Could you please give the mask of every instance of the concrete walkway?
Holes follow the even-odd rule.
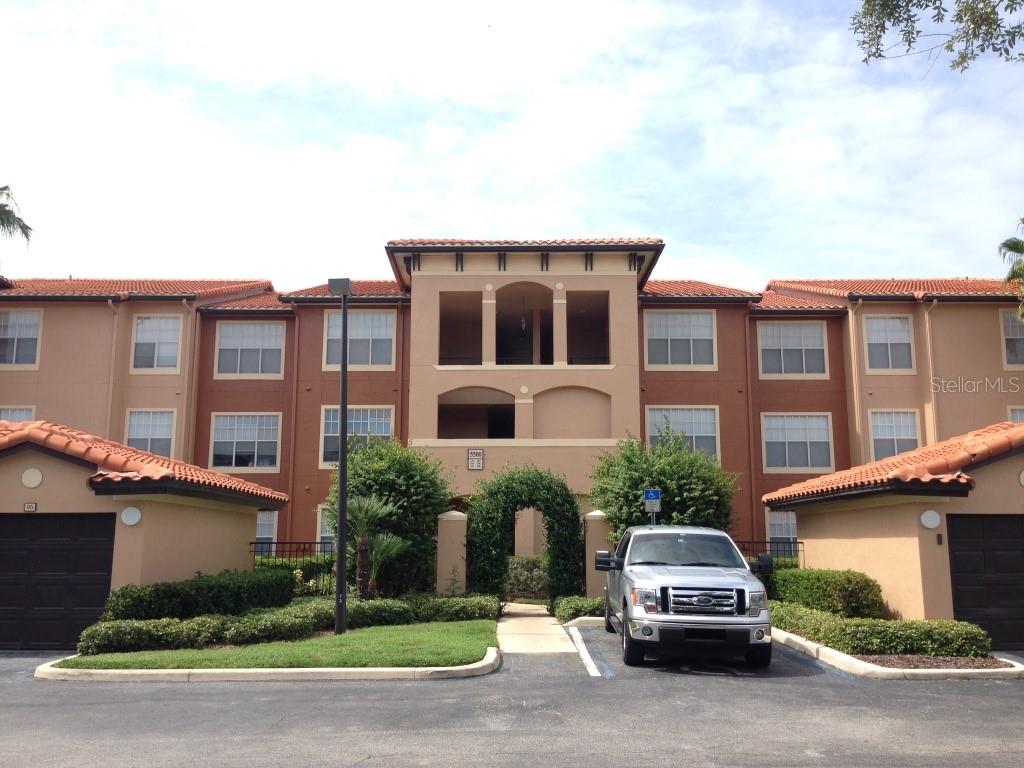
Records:
[[[569,636],[558,622],[548,614],[545,606],[514,603],[509,603],[497,625],[497,637],[500,650],[504,653],[524,653],[528,654],[547,653],[577,653],[576,647]]]

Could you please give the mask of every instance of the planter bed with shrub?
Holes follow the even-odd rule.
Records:
[[[592,598],[581,596],[570,596],[561,598],[555,601],[553,614],[560,623],[565,623],[581,617],[604,617],[605,599],[601,597]]]

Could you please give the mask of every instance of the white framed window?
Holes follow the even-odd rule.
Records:
[[[349,310],[349,357],[348,362],[350,366],[394,368],[394,356],[396,314],[394,310]],[[327,311],[325,316],[324,370],[340,368],[341,354],[341,332],[342,320],[340,311]]]
[[[714,310],[646,310],[644,314],[646,335],[646,363],[648,367],[682,367],[697,370],[715,370],[717,365],[716,342],[716,314]]]
[[[181,330],[181,315],[156,315],[154,316],[136,316],[135,321],[133,339],[132,370],[138,372],[173,373],[178,371]]]
[[[279,468],[280,428],[281,414],[216,414],[212,415],[213,433],[210,464],[212,468],[228,470],[233,473],[254,472],[276,472]]]
[[[217,325],[217,365],[215,378],[282,377],[285,328],[284,322],[251,322],[219,321]]]
[[[1024,324],[1021,320],[1016,310],[1006,309],[1000,312],[1003,343],[1003,356],[1004,366],[1008,368],[1024,368]]]
[[[0,421],[17,422],[30,421],[34,419],[34,406],[0,406]]]
[[[1020,423],[1024,423],[1024,406],[1010,406],[1008,409],[1008,417],[1011,422]]]
[[[317,527],[319,547],[319,554],[333,554],[334,551],[335,539],[334,533],[330,525],[329,515],[325,513],[325,506],[321,504],[317,508]]]
[[[134,448],[155,454],[171,457],[173,448],[173,436],[175,412],[171,410],[140,410],[130,409],[127,414],[126,427],[126,444]]]
[[[350,406],[348,410],[348,433],[350,441],[368,443],[370,437],[391,437],[393,433],[393,406]],[[340,429],[339,416],[340,408],[336,406],[322,406],[320,468],[324,469],[333,468],[338,462],[340,450]]]
[[[674,433],[682,434],[684,443],[692,450],[700,450],[717,458],[719,441],[718,426],[718,408],[714,406],[651,406],[647,408],[648,420],[648,440],[651,445],[657,445],[659,438],[659,431],[667,427]]]
[[[255,547],[255,554],[268,556],[273,555],[273,544],[276,540],[278,516],[277,510],[258,510],[256,522]]]
[[[38,368],[39,341],[41,330],[42,310],[11,310],[0,312],[0,366]]]
[[[796,414],[762,413],[762,433],[764,470],[769,473],[817,473],[833,471],[834,465],[832,442],[831,413],[802,413]]]
[[[867,369],[873,372],[911,372],[915,369],[912,338],[913,332],[911,317],[907,315],[890,316],[876,315],[866,315],[864,319],[867,350]]]
[[[797,556],[797,525],[795,512],[788,510],[769,510],[767,523],[771,554],[775,556]]]
[[[878,460],[890,457],[903,452],[916,449],[920,445],[917,412],[913,410],[904,411],[888,410],[869,410],[873,459]]]
[[[758,322],[761,378],[784,377],[827,378],[827,359],[826,330],[824,322]]]

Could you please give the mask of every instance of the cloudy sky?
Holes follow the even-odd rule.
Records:
[[[996,247],[1024,213],[1024,146],[1018,97],[1024,87],[1024,66],[983,61],[961,75],[916,56],[864,66],[848,26],[856,2],[602,2],[428,3],[15,2],[0,0],[0,47],[6,62],[0,138],[0,184],[10,184],[35,234],[30,245],[0,240],[0,270],[9,276],[266,277],[283,290],[319,283],[333,275],[389,277],[383,246],[388,238],[448,236],[509,238],[658,235],[668,243],[656,277],[693,277],[756,290],[772,276],[999,275]]]

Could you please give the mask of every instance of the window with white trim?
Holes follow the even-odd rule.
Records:
[[[350,443],[355,442],[366,445],[371,437],[381,437],[386,438],[392,436],[392,408],[349,407],[348,412],[348,434]],[[323,408],[323,419],[321,457],[322,463],[335,463],[339,461],[340,445],[340,429],[339,416],[340,408]]]
[[[868,351],[868,368],[879,370],[889,369],[896,370],[909,370],[913,368],[913,360],[911,330],[911,322],[909,317],[865,316],[865,323]]]
[[[776,323],[758,322],[762,374],[779,375],[824,374],[826,370],[824,325],[820,323],[798,323],[794,322]]]
[[[349,357],[348,361],[350,365],[391,365],[394,334],[395,314],[391,312],[365,311],[355,311],[349,313]],[[330,365],[341,365],[341,335],[342,318],[340,312],[328,313],[327,328],[326,363]]]
[[[805,470],[832,469],[830,425],[828,415],[795,414],[796,415],[764,415],[765,466],[771,469],[782,469],[789,468]]]
[[[282,360],[284,341],[284,324],[277,322],[220,322],[218,326],[218,355],[217,374],[238,375],[252,374],[256,375],[279,374],[282,370]]]
[[[156,454],[170,457],[172,444],[174,413],[168,410],[140,411],[134,410],[128,412],[127,443],[131,447]]]
[[[258,555],[264,555],[268,556],[273,555],[273,543],[276,538],[277,520],[278,514],[276,510],[258,510],[257,514],[255,544],[255,553]]]
[[[1021,320],[1016,310],[1002,310],[1002,326],[1006,365],[1024,365],[1024,324]]]
[[[0,311],[0,365],[33,365],[37,364],[38,343],[41,321],[41,312],[37,310]]]
[[[181,317],[159,316],[150,317],[140,316],[136,319],[132,368],[141,370],[176,369],[178,365],[179,342],[181,321]]]
[[[645,312],[647,337],[647,362],[651,364],[674,365],[714,365],[714,313],[701,311],[673,312],[649,311]]]
[[[1010,421],[1017,423],[1024,423],[1024,407],[1011,407],[1009,410],[1009,417]]]
[[[320,545],[320,554],[333,554],[334,550],[335,538],[334,532],[330,525],[330,516],[322,505],[318,509],[318,537]]]
[[[276,415],[244,414],[246,415],[214,415],[214,434],[212,466],[216,468],[277,467],[278,463],[279,429],[280,416]]]
[[[797,556],[797,526],[795,512],[788,510],[769,510],[768,515],[768,532],[771,554],[775,556]]]
[[[712,408],[675,407],[659,408],[648,408],[648,439],[651,445],[656,445],[659,440],[659,431],[666,428],[674,433],[682,435],[684,443],[692,450],[700,450],[712,456],[717,456],[717,410]]]
[[[915,450],[918,446],[918,436],[917,415],[916,411],[873,411],[870,415],[873,452],[874,460],[880,460],[906,451]]]
[[[34,417],[33,408],[29,407],[0,407],[0,421],[19,422],[32,420]]]

